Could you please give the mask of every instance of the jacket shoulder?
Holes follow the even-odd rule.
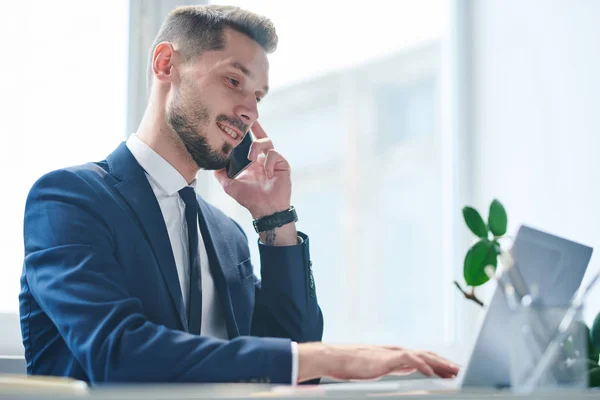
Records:
[[[90,183],[103,181],[108,172],[108,166],[105,160],[100,162],[92,162],[80,165],[57,169],[46,173],[36,180],[32,187],[32,189],[42,186],[57,184],[63,185],[77,181],[82,181]]]

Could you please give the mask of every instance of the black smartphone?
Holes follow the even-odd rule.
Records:
[[[248,159],[251,143],[252,145],[253,140],[251,131],[248,131],[241,142],[232,150],[229,156],[226,166],[227,175],[231,179],[235,178],[254,161]]]

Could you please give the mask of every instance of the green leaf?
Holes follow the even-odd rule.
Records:
[[[507,215],[505,210],[502,204],[496,199],[494,199],[490,206],[488,221],[488,225],[490,230],[496,237],[501,236],[505,234],[507,230]]]
[[[481,238],[487,238],[488,234],[488,230],[486,225],[478,211],[471,207],[467,206],[463,208],[463,216],[466,223],[470,230],[477,236]]]
[[[464,263],[464,277],[467,284],[471,286],[479,286],[487,282],[489,278],[485,272],[485,266],[492,265],[495,269],[497,265],[497,254],[495,242],[487,239],[481,239],[467,252]]]
[[[582,338],[586,341],[587,349],[587,357],[589,361],[595,364],[594,367],[598,367],[599,355],[598,349],[594,345],[591,341],[591,337],[590,330],[586,324],[582,321],[576,321],[575,326],[575,334],[577,338]]]
[[[594,361],[597,367],[598,365],[600,354],[600,352],[596,346],[592,343],[589,329],[587,329],[586,332],[588,335],[586,335],[587,344],[588,358],[589,360]]]
[[[596,347],[594,348],[600,349],[600,312],[595,318],[592,324],[592,326],[590,332],[590,337],[592,344]]]
[[[600,367],[590,370],[589,375],[589,387],[600,387]]]
[[[588,359],[585,361],[587,361],[586,366],[588,371],[592,370],[596,368],[599,368],[600,366],[597,361],[592,360]]]

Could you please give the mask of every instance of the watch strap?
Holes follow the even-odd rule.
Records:
[[[280,227],[289,223],[298,221],[298,217],[294,207],[292,205],[289,209],[256,219],[253,222],[254,227],[256,232],[259,233],[271,230]]]

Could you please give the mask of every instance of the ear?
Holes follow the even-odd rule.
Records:
[[[152,68],[154,76],[158,81],[165,82],[170,82],[174,79],[173,72],[173,67],[177,54],[172,44],[168,42],[161,42],[155,47],[152,60]]]

